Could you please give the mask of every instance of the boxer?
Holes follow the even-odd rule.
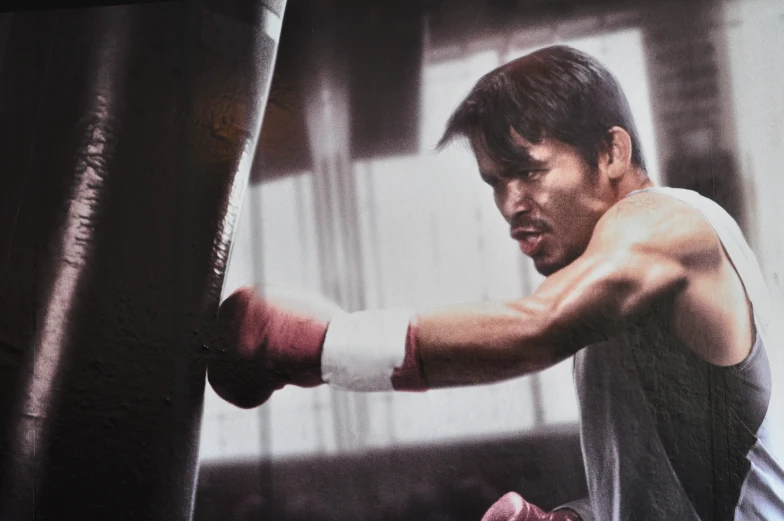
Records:
[[[485,520],[617,520],[784,519],[784,454],[769,413],[775,394],[765,350],[778,342],[760,269],[737,224],[720,206],[692,191],[655,186],[648,176],[628,103],[615,78],[594,58],[565,46],[552,46],[510,62],[482,77],[450,118],[440,145],[462,137],[472,146],[482,178],[492,187],[496,204],[508,224],[512,238],[546,278],[531,295],[509,302],[487,302],[426,311],[368,310],[322,317],[277,304],[252,288],[242,288],[227,298],[219,310],[220,349],[209,367],[209,380],[218,394],[241,407],[258,406],[284,385],[308,387],[324,384],[351,391],[413,391],[498,382],[539,371],[572,356],[579,400],[581,440],[590,496],[545,513],[515,494],[505,496],[485,515]]]

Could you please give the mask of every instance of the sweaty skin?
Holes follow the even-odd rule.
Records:
[[[673,328],[683,342],[706,361],[723,367],[741,362],[750,352],[754,333],[750,309],[742,284],[709,223],[695,210],[667,196],[643,192],[625,196],[652,183],[630,165],[630,143],[627,132],[616,128],[608,151],[600,156],[596,172],[591,171],[573,148],[558,142],[524,143],[537,163],[535,171],[503,172],[475,145],[481,176],[493,187],[498,207],[525,253],[530,253],[538,270],[548,276],[532,295],[512,302],[475,304],[432,311],[419,316],[419,347],[425,375],[431,387],[449,387],[496,382],[537,371],[558,363],[588,345],[610,338],[644,317],[653,303],[664,304],[670,309]]]

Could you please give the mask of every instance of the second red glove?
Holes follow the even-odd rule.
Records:
[[[519,494],[510,491],[492,505],[490,509],[486,512],[481,521],[581,521],[581,519],[574,511],[566,509],[552,512],[545,512],[536,506],[523,499]]]

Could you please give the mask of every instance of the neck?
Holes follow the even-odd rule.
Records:
[[[619,199],[622,199],[632,192],[638,190],[655,186],[652,180],[644,173],[637,171],[633,171],[622,177],[616,188],[616,192]]]

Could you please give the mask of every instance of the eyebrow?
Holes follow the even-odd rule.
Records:
[[[520,169],[533,170],[541,169],[545,169],[549,167],[549,162],[546,160],[539,160],[531,158],[525,161],[521,162]]]
[[[485,179],[505,176],[516,171],[527,170],[531,171],[549,169],[549,163],[545,160],[539,160],[531,159],[529,160],[523,161],[518,165],[508,167],[500,169],[500,173],[497,174],[490,171],[480,169],[479,173],[481,177]]]

